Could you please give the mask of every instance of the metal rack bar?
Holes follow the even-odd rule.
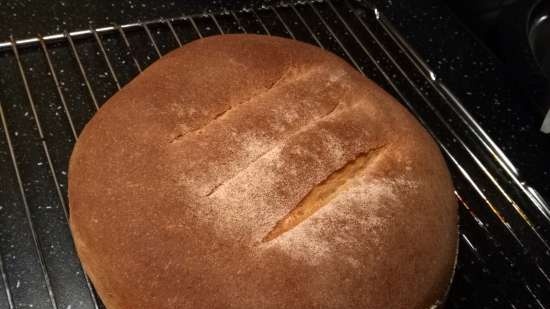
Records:
[[[533,291],[531,287],[527,284],[525,286],[528,291],[529,291],[531,295],[534,299],[538,306],[542,309],[546,309],[546,308],[540,301],[536,295]]]
[[[59,34],[47,35],[42,37],[43,40],[47,42],[54,41],[60,41],[66,38],[66,33],[57,33]],[[23,46],[35,44],[39,42],[38,37],[34,38],[31,38],[19,40],[16,40],[16,45]],[[88,28],[84,30],[74,31],[68,33],[71,37],[78,38],[87,36],[92,34]],[[99,33],[110,32],[116,30],[117,26],[113,25],[113,26],[102,27],[94,29]],[[140,27],[140,23],[131,23],[120,26],[122,28],[126,29]],[[0,45],[0,51],[2,50],[9,49],[12,43],[10,42],[2,42]]]
[[[366,75],[361,67],[351,55],[348,50],[344,45],[337,35],[335,33],[333,29],[328,24],[325,19],[319,12],[315,6],[311,3],[308,3],[310,7],[324,26],[329,32],[334,39],[335,39],[337,43],[342,49],[348,58],[356,68],[360,71],[362,75]]]
[[[99,47],[105,61],[108,67],[110,73],[117,87],[117,89],[121,89],[121,86],[117,76],[109,59],[108,58],[106,51],[102,42],[96,30],[90,26],[90,29]]]
[[[274,6],[269,6],[269,8],[273,11],[277,18],[282,24],[286,31],[290,36],[292,39],[296,40],[296,38],[292,31],[291,32],[290,28],[283,19],[277,10]]]
[[[508,228],[506,221],[501,216],[489,200],[475,182],[469,174],[460,164],[456,159],[442,143],[436,138],[440,146],[451,161],[459,170],[465,179],[471,186],[474,190],[494,213],[496,212],[496,215],[501,224]],[[526,250],[527,247],[525,245],[518,236],[513,230],[508,230],[512,237],[521,248],[522,250]],[[546,281],[550,283],[550,279],[544,270],[536,260],[532,260],[533,265],[537,268],[538,271],[542,274]],[[473,215],[476,222],[482,222],[478,217],[473,214],[472,210],[468,207],[466,203],[462,201],[462,202],[461,205],[465,207],[471,215]],[[486,228],[486,224],[483,224],[483,228],[487,235],[492,235]],[[462,198],[458,199],[462,200]]]
[[[15,40],[11,37],[13,44],[13,52],[18,66],[19,72],[23,82],[25,91],[27,96],[39,135],[41,141],[42,147],[46,156],[52,178],[56,187],[56,191],[60,202],[63,208],[64,214],[68,220],[68,211],[64,201],[63,195],[61,192],[58,180],[53,165],[48,147],[44,136],[42,127],[37,113],[36,108],[24,70],[22,62],[20,58],[19,53],[15,44]]]
[[[59,41],[64,39],[68,35],[74,38],[78,38],[93,35],[91,28],[82,30],[67,32],[67,35],[65,33],[61,33],[43,36],[42,39],[46,42],[55,41]],[[109,32],[118,31],[119,28],[124,29],[129,29],[143,27],[143,23],[139,22],[120,25],[116,25],[114,24],[110,26],[95,28],[94,30],[98,33],[105,33]],[[38,37],[16,40],[16,45],[25,46],[34,44],[39,43]],[[0,51],[10,48],[12,42],[0,42]],[[169,19],[162,18],[158,18],[146,22],[149,24],[166,22]],[[185,16],[170,18],[169,21],[177,21],[184,20],[192,18],[192,16]],[[240,25],[240,21],[233,11],[226,11],[227,13],[232,15],[238,22],[239,28],[244,29],[245,28]]]
[[[493,156],[505,171],[507,171],[511,177],[517,177],[519,173],[517,169],[506,156],[503,152],[492,140],[467,111],[462,104],[446,86],[436,77],[428,79],[431,84],[445,100],[445,103],[447,103],[464,123],[468,124],[470,129],[478,139],[482,142],[485,147]],[[412,62],[421,74],[425,75],[426,74],[417,63],[418,58],[410,56],[411,50],[407,50],[401,41],[394,36],[397,34],[390,33],[386,21],[379,17],[378,21],[389,34],[392,39]],[[436,76],[431,69],[428,69],[433,76]],[[451,103],[452,100],[454,104]]]
[[[487,224],[482,221],[474,212],[464,200],[460,194],[455,190],[454,192],[460,205],[462,206],[477,224],[477,225],[483,232],[486,235],[491,239],[492,244],[496,247],[501,246],[497,242],[494,236],[487,228]],[[537,296],[529,289],[530,294],[539,302]],[[529,286],[522,276],[522,285]],[[467,240],[468,244],[473,248],[475,248],[472,243],[468,238]],[[489,264],[484,261],[483,262],[484,266]],[[477,256],[477,249],[475,249],[476,253]]]
[[[30,39],[16,40],[16,44],[20,46],[24,46],[34,44],[39,42],[39,38],[28,38]],[[59,41],[65,38],[65,34],[55,34],[53,35],[47,35],[42,37],[43,40],[48,42],[51,41]],[[79,37],[91,34],[91,30],[82,30],[80,31],[69,32],[70,35],[74,37]],[[0,50],[4,50],[9,48],[11,46],[11,42],[2,42],[0,45]],[[99,32],[106,32],[114,30],[114,27],[104,27],[102,28],[97,28],[96,31]],[[133,24],[129,24],[125,27],[133,27]]]
[[[284,19],[279,13],[276,8],[277,7],[271,6],[272,11],[274,12],[278,19],[284,27],[287,32],[292,39],[296,40],[296,36],[295,35]]]
[[[182,43],[173,26],[170,20],[171,19],[163,19],[163,20],[167,25],[169,27],[170,31],[175,39],[179,47],[182,47]]]
[[[79,68],[80,71],[84,80],[90,96],[91,97],[93,102],[96,109],[96,110],[100,109],[95,95],[93,91],[90,83],[84,68],[82,64],[77,50],[71,37],[66,30],[64,33],[68,41]]]
[[[147,24],[148,23],[143,23],[142,25],[151,43],[159,58],[159,60],[162,56],[162,54],[159,49],[153,37]]]
[[[230,13],[236,22],[238,26],[238,28],[242,30],[244,32],[242,33],[247,33],[246,29],[243,26],[240,20],[237,16],[234,11],[230,11]]]
[[[309,25],[293,4],[290,4],[291,9],[292,9],[295,14],[299,19],[304,26],[308,31],[317,44],[320,48],[325,49],[325,48],[318,38],[317,36],[312,30]]]
[[[193,18],[194,17],[188,16],[186,16],[187,18],[191,23],[193,28],[200,38],[203,38],[203,36],[199,29],[198,28]]]
[[[2,284],[4,285],[4,289],[8,303],[9,307],[9,309],[14,309],[15,307],[13,302],[11,290],[8,284],[8,282],[6,272],[4,268],[3,261],[3,257],[1,253],[0,254],[0,276],[2,280]]]
[[[495,238],[492,234],[487,228],[487,224],[481,220],[462,197],[459,192],[455,190],[454,192],[457,199],[459,201],[461,206],[465,208],[468,213],[472,218],[480,227],[486,235],[490,235],[488,236],[493,239],[493,243],[495,246],[499,246],[496,242]]]
[[[208,14],[208,15],[214,22],[220,34],[224,34],[224,32],[217,19],[214,14]]]
[[[250,10],[252,13],[254,17],[259,23],[264,31],[267,35],[271,35],[270,31],[269,30],[255,10],[251,8]]]
[[[1,101],[0,103],[0,120],[4,129],[5,137],[7,142],[12,163],[18,185],[19,191],[24,208],[26,217],[33,241],[34,246],[40,265],[45,284],[48,290],[48,295],[53,309],[57,309],[58,307],[54,297],[50,279],[40,245],[36,231],[33,223],[29,205],[28,204],[22,180],[17,163],[13,146],[9,132],[5,115]]]
[[[478,260],[483,262],[483,264],[485,264],[482,258],[479,254],[479,252],[477,248],[476,248],[465,234],[460,234],[460,238],[462,238],[465,242],[474,255]]]
[[[483,267],[487,267],[488,264],[486,260],[480,255],[479,251],[472,242],[465,234],[461,233],[459,236],[466,244],[466,246],[473,255],[479,264],[480,263]],[[509,298],[505,293],[501,292],[499,294],[505,299],[508,304],[512,304],[512,303]]]
[[[358,37],[345,20],[338,12],[333,5],[331,1],[327,1],[327,2],[338,18],[342,23],[348,32],[358,44],[362,51],[366,54],[369,59],[381,73],[384,77],[390,84],[395,91],[398,87],[394,84],[392,80],[382,68],[363,43]]]
[[[87,288],[89,290],[91,298],[93,303],[94,309],[100,309],[99,304],[99,302],[94,291],[93,287],[88,275],[84,270],[81,266]]]
[[[48,51],[45,42],[39,36],[40,45],[46,59],[48,66],[49,70],[55,85],[67,119],[69,123],[70,128],[74,138],[75,138],[75,142],[78,138],[78,136],[69,110],[61,87],[55,70],[54,70],[52,62]]]
[[[526,248],[525,244],[521,240],[513,229],[510,228],[510,227],[504,218],[487,197],[481,188],[477,184],[470,175],[458,161],[441,142],[437,139],[440,144],[440,146],[444,151],[453,164],[458,168],[460,172],[474,190],[487,205],[490,209],[495,215],[502,225],[504,225],[512,237],[518,244],[522,248]]]
[[[534,188],[530,187],[524,182],[520,180],[517,170],[502,151],[492,140],[473,118],[458,99],[441,81],[437,80],[438,87],[443,90],[444,94],[455,104],[462,113],[466,115],[466,119],[470,118],[475,123],[473,124],[466,120],[462,119],[467,126],[471,129],[474,134],[497,161],[512,180],[514,184],[537,208],[540,214],[550,223],[550,208],[547,203],[538,193]],[[512,200],[506,192],[499,184],[498,186],[501,192],[510,200]],[[472,126],[480,128],[482,136],[480,136],[472,127]],[[452,106],[448,99],[447,103]],[[484,135],[488,136],[486,138],[482,137]],[[458,114],[461,113],[454,111]]]
[[[134,64],[140,74],[142,71],[142,69],[132,50],[131,46],[127,37],[123,29],[124,28],[120,26],[115,24],[114,26],[118,31],[121,36],[126,47],[127,48],[129,53],[133,60]]]

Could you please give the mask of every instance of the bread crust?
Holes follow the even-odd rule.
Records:
[[[239,34],[209,37],[188,44],[162,57],[106,102],[84,129],[71,156],[69,171],[70,224],[79,256],[107,309],[262,308],[428,308],[445,295],[453,269],[457,244],[457,208],[450,177],[437,145],[410,113],[388,94],[336,56],[311,45],[277,37]]]

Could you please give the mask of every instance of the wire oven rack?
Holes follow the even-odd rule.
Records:
[[[0,308],[68,309],[103,308],[77,258],[67,222],[67,166],[72,147],[84,125],[110,96],[162,55],[190,41],[210,35],[243,32],[282,36],[315,44],[341,56],[396,97],[411,110],[441,146],[453,176],[459,203],[461,228],[459,257],[455,277],[447,302],[448,308],[550,308],[550,209],[537,192],[522,181],[518,171],[470,114],[461,100],[453,94],[378,10],[367,2],[324,0],[244,9],[240,11],[221,11],[217,13],[170,18],[90,29],[22,40],[10,39],[0,45]]]

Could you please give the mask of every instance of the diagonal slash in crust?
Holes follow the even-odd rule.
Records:
[[[378,157],[382,152],[386,145],[381,145],[359,155],[354,159],[348,162],[341,168],[333,172],[321,182],[313,187],[309,192],[298,204],[295,208],[290,211],[287,215],[277,222],[270,232],[265,235],[261,242],[267,242],[273,240],[283,234],[294,228],[332,201],[339,194],[347,190],[355,177],[369,167],[374,158]]]

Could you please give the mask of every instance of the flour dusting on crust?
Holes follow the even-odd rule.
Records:
[[[401,179],[391,180],[379,180],[371,181],[366,177],[355,180],[355,185],[337,197],[307,220],[295,228],[272,241],[261,245],[261,249],[277,248],[302,261],[314,264],[318,264],[327,258],[337,255],[335,251],[342,247],[355,247],[361,242],[361,237],[367,237],[374,242],[378,242],[378,233],[382,231],[385,223],[383,218],[377,215],[377,208],[393,203],[402,203],[395,192],[399,186],[416,186],[413,182]],[[337,235],[329,239],[325,238],[325,227],[330,226],[332,222],[344,222],[342,228],[338,230]],[[355,267],[359,267],[360,262],[353,259],[350,255],[342,258]],[[357,235],[357,225],[364,233]]]

